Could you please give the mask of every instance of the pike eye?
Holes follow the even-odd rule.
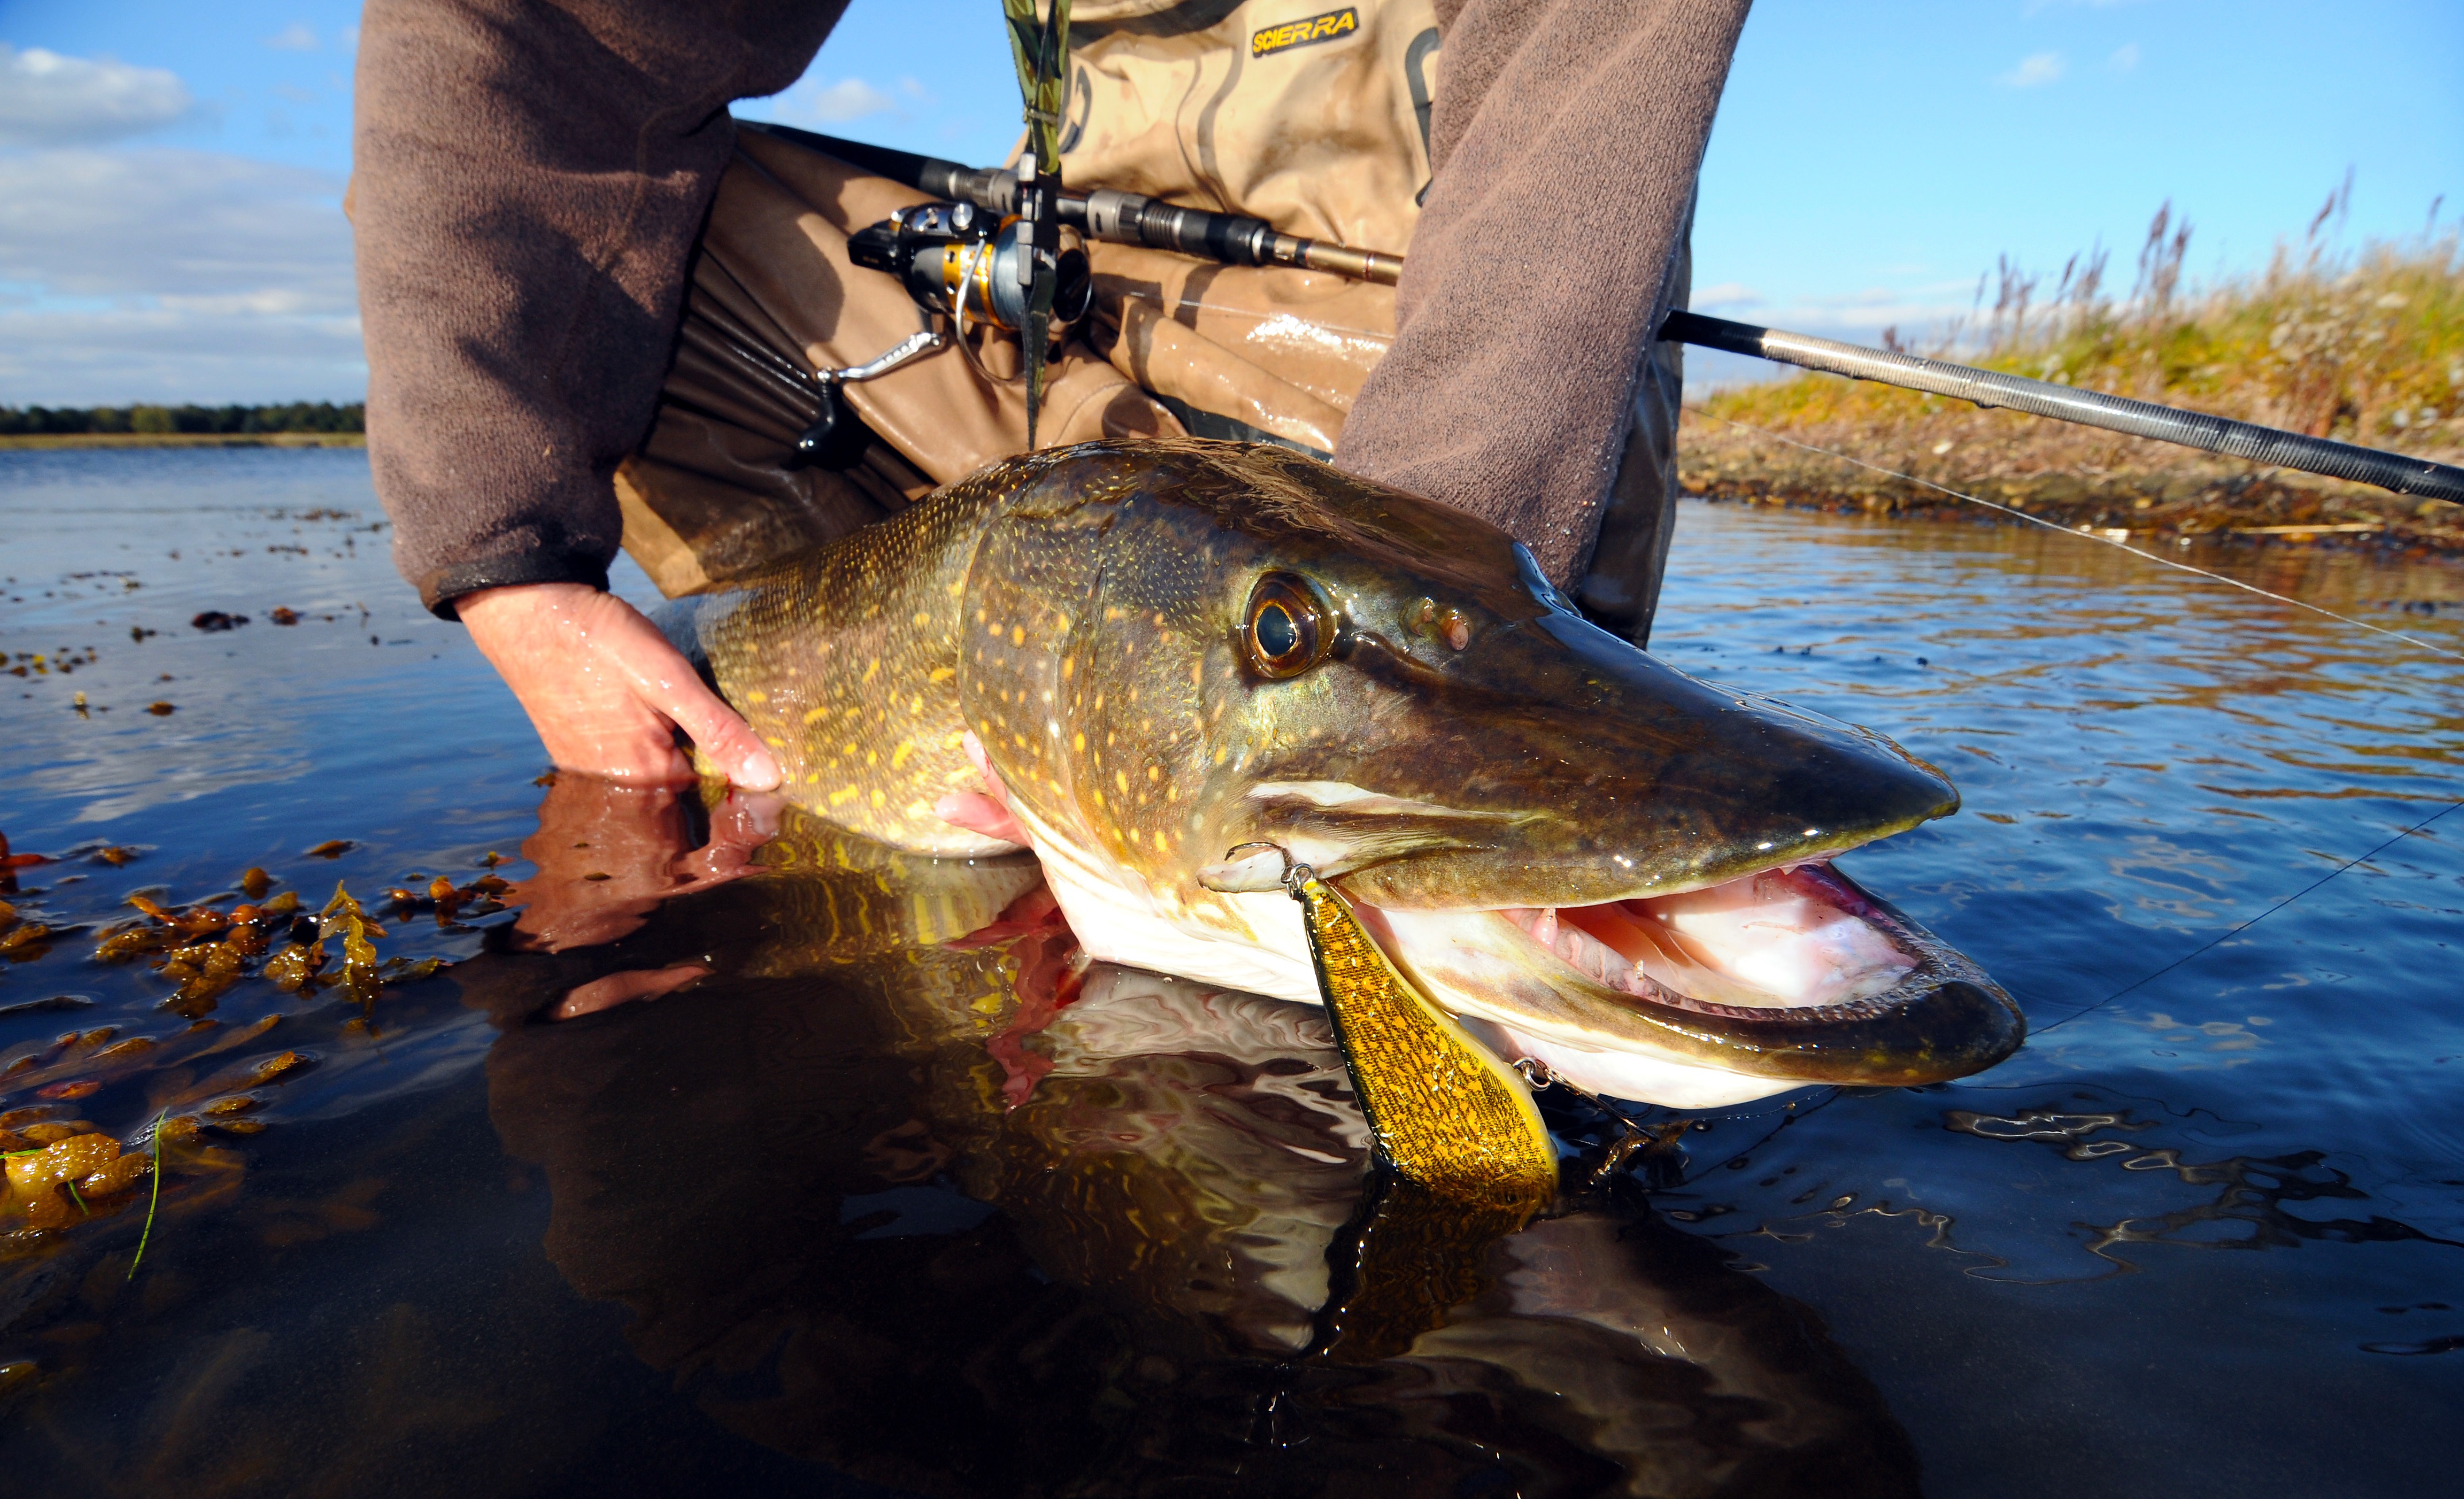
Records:
[[[1249,600],[1243,644],[1254,669],[1268,678],[1283,679],[1298,675],[1317,664],[1331,642],[1331,630],[1323,606],[1305,583],[1286,575],[1270,575],[1258,583]]]

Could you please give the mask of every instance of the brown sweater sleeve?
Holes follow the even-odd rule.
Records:
[[[396,523],[395,562],[430,607],[451,618],[452,598],[486,586],[563,580],[603,586],[622,531],[611,474],[651,422],[694,239],[734,143],[728,101],[780,91],[801,75],[847,3],[833,0],[367,0],[359,53],[351,208],[369,367],[368,437],[376,491]]]
[[[1653,328],[1749,0],[1436,0],[1444,43],[1429,144],[1436,170],[1398,290],[1397,340],[1350,411],[1335,458],[1339,466],[1481,515],[1525,540],[1551,578],[1570,584],[1591,553],[1630,420],[1632,388]]]

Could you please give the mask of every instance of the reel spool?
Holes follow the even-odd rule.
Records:
[[[1023,221],[1014,216],[1001,219],[968,202],[939,202],[914,206],[852,234],[847,243],[853,263],[898,277],[918,306],[970,323],[1014,333],[1026,325],[1026,291],[1019,275]],[[1069,247],[1059,255],[1052,320],[1063,325],[1084,319],[1090,306],[1094,285],[1085,252]]]

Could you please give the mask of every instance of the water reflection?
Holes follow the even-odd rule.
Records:
[[[688,854],[676,805],[632,793],[628,832],[588,831],[610,793],[557,790],[538,850],[609,876],[533,912],[460,978],[506,1028],[488,1063],[489,1110],[512,1155],[543,1167],[553,1201],[547,1253],[578,1291],[629,1308],[628,1344],[729,1428],[775,1448],[897,1488],[986,1493],[1144,1491],[1164,1472],[1203,1490],[1334,1492],[1372,1480],[1385,1492],[1913,1493],[1914,1450],[1871,1384],[1832,1344],[1814,1316],[1625,1196],[1596,1201],[1498,1243],[1367,1172],[1365,1131],[1321,1014],[1310,1008],[1099,966],[1066,1006],[1051,1002],[1067,970],[1031,862],[941,863],[900,858],[787,814],[722,809],[710,849]],[[727,832],[774,817],[781,830],[734,876]],[[658,999],[575,1006],[619,988]],[[687,893],[644,905],[661,880]]]

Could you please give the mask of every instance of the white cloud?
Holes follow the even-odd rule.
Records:
[[[2114,51],[2107,58],[2107,66],[2114,71],[2124,72],[2134,70],[2142,59],[2139,45],[2134,42],[2125,44]]]
[[[348,312],[355,301],[348,228],[338,208],[342,183],[339,175],[211,153],[160,147],[106,151],[72,148],[0,156],[0,280],[57,297],[123,298],[225,295],[278,289],[308,295],[321,307]]]
[[[196,103],[177,76],[167,70],[131,66],[107,57],[92,59],[70,57],[35,47],[20,51],[0,42],[0,145],[66,145],[120,139],[172,123],[189,113]]]
[[[2028,88],[2054,83],[2064,75],[2065,65],[2062,55],[2055,51],[2032,55],[2022,60],[2013,71],[1999,76],[1996,81],[2008,87]]]
[[[896,109],[896,101],[891,96],[860,78],[848,78],[817,90],[806,108],[810,118],[826,122],[842,122]]]
[[[339,209],[340,176],[207,152],[160,148],[101,150],[69,148],[0,154],[0,404],[89,404],[135,399],[253,400],[354,397],[364,383],[348,228]]]
[[[303,23],[294,22],[275,34],[262,39],[262,45],[274,50],[308,52],[319,50],[319,42],[315,33]]]

